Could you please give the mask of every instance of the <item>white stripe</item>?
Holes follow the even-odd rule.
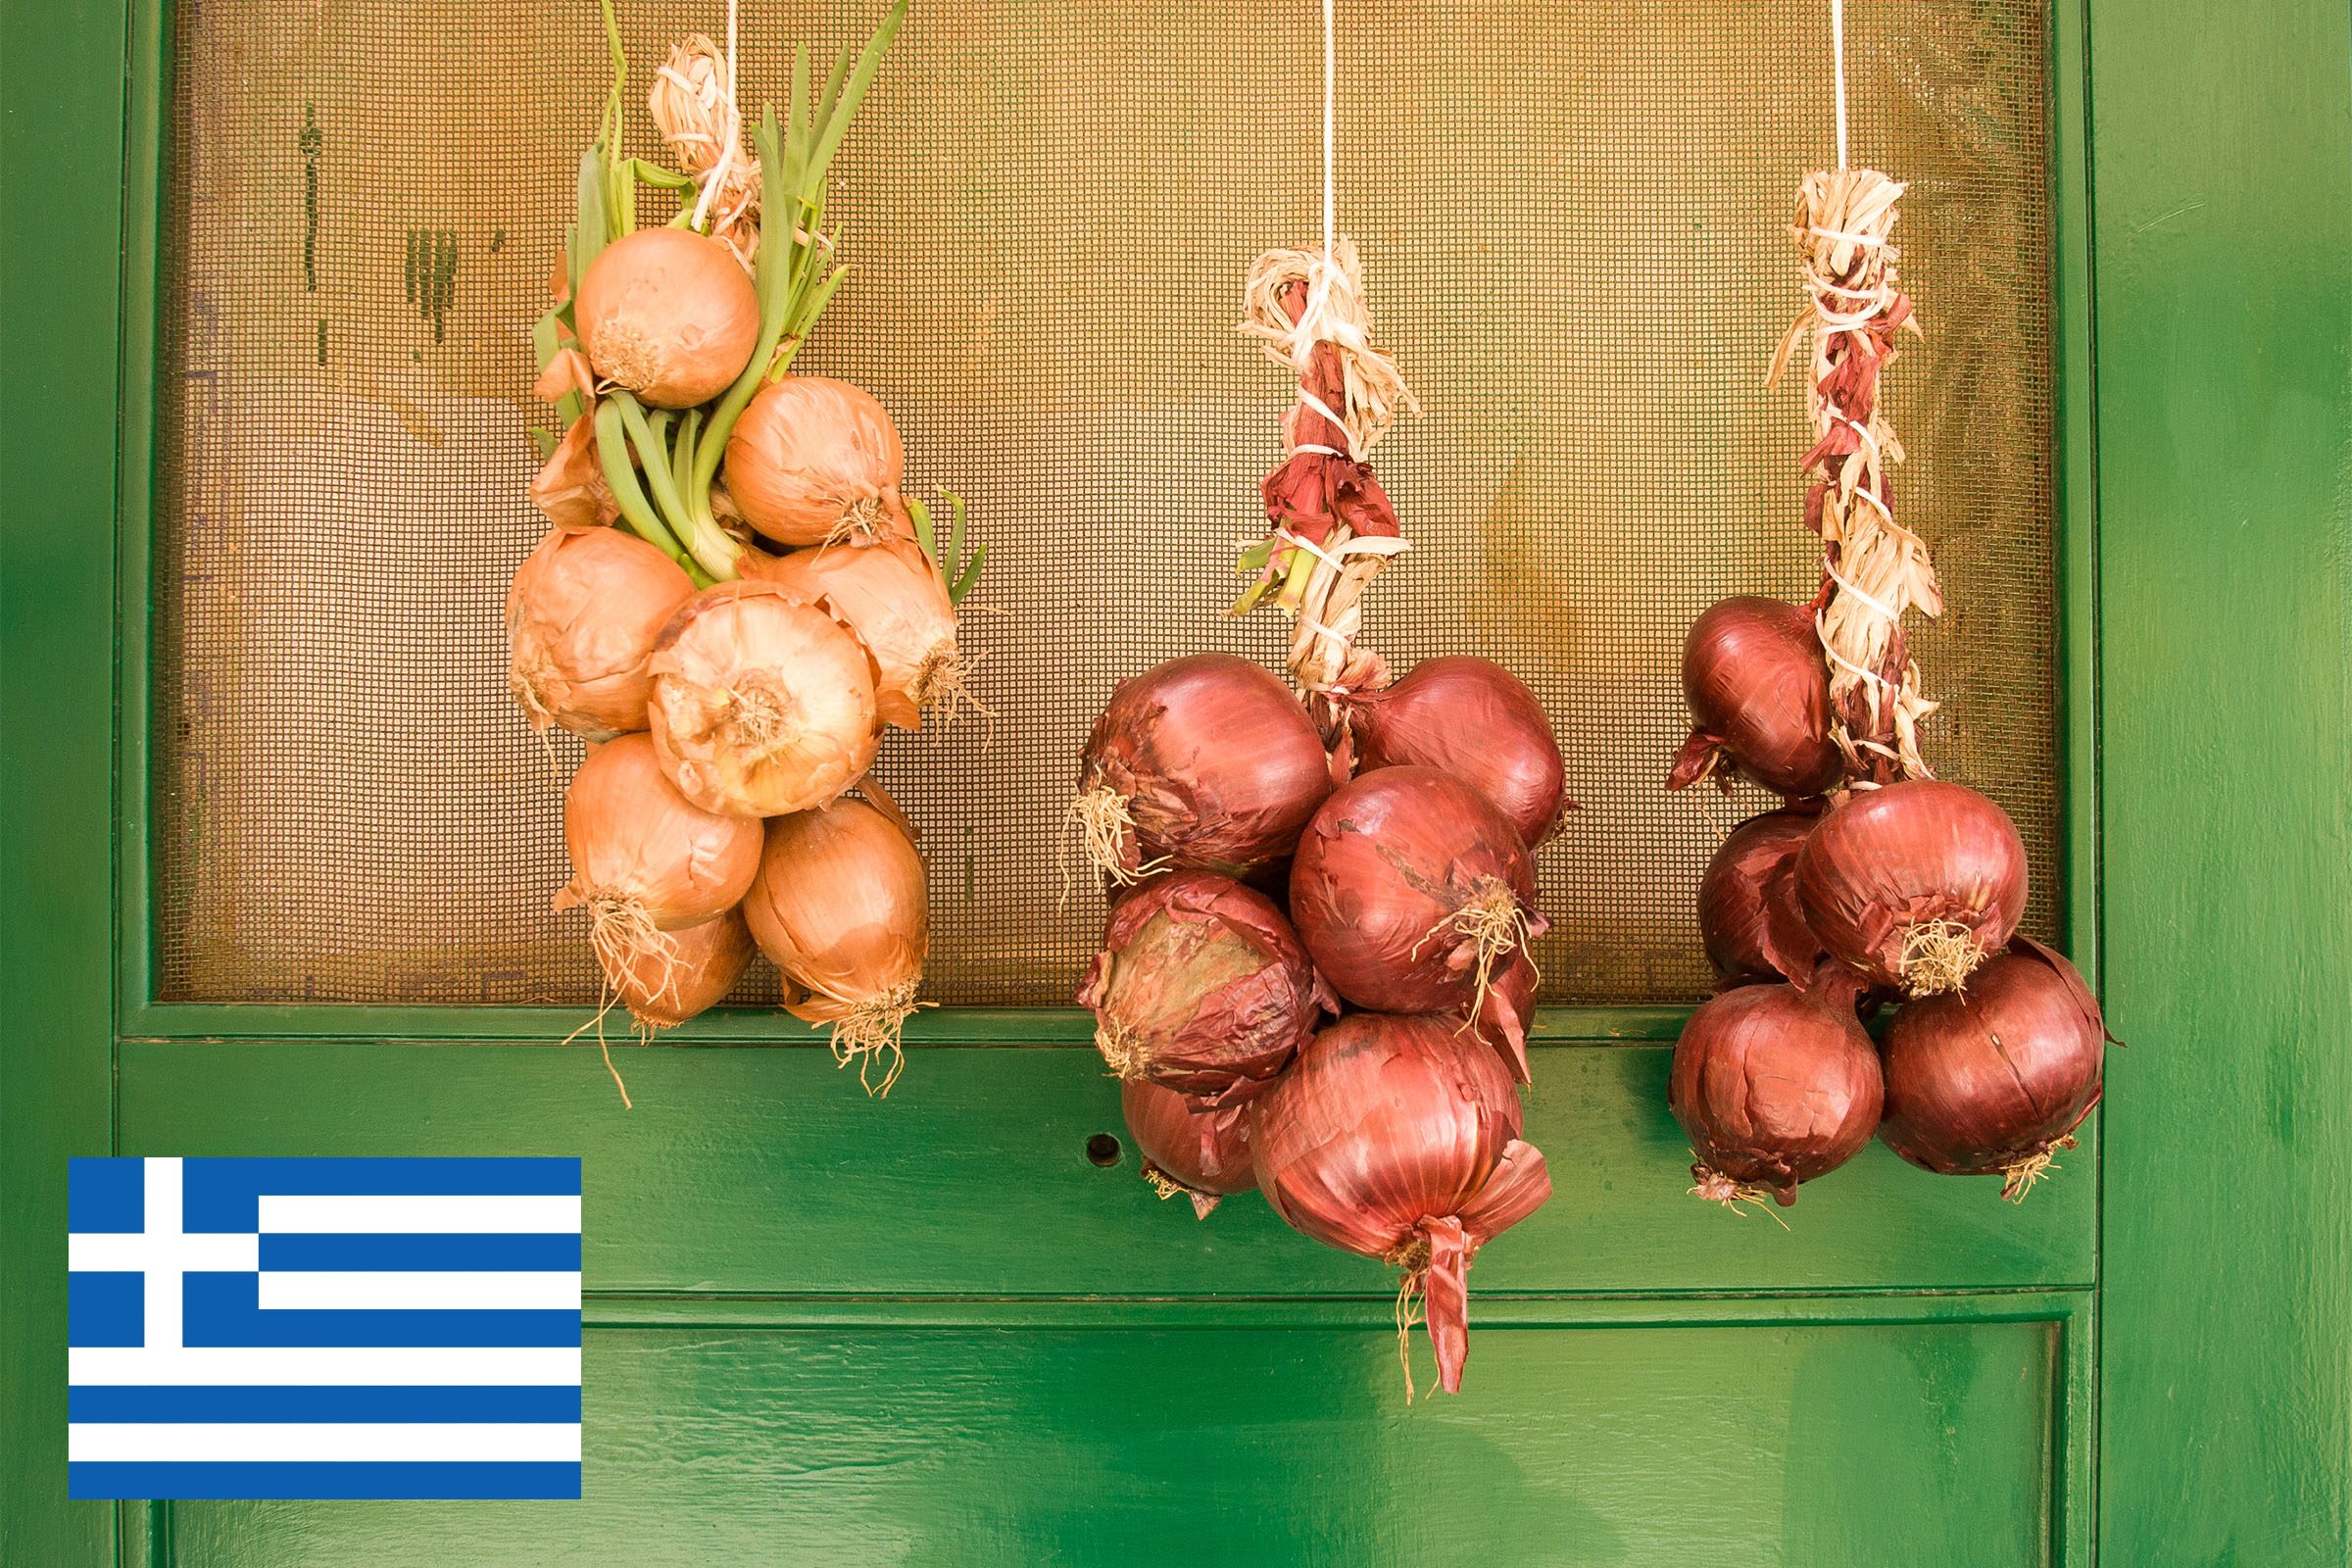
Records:
[[[140,1272],[157,1261],[156,1245],[141,1233],[74,1233],[69,1236],[69,1268],[74,1271]],[[259,1237],[253,1233],[230,1234],[184,1233],[175,1240],[176,1265],[184,1271],[226,1272],[250,1272],[259,1268]]]
[[[323,1195],[262,1195],[259,1200],[259,1230],[269,1234],[568,1234],[581,1230],[581,1200],[578,1196]]]
[[[359,1271],[263,1272],[259,1276],[259,1307],[265,1311],[275,1309],[549,1309],[578,1311],[581,1303],[581,1276],[578,1272],[416,1271],[363,1272]]]
[[[571,1347],[470,1348],[192,1348],[157,1351],[136,1348],[75,1348],[69,1349],[69,1383],[74,1386],[572,1386],[581,1382],[581,1351]]]
[[[149,1250],[149,1261],[143,1265],[143,1345],[164,1349],[181,1344],[183,1311],[182,1208],[182,1163],[178,1157],[149,1157],[143,1164],[144,1215],[143,1243]]]
[[[429,1461],[456,1462],[578,1462],[581,1457],[581,1428],[577,1423],[452,1424],[404,1423],[70,1423],[68,1459],[76,1462],[276,1462],[280,1461],[377,1462]]]

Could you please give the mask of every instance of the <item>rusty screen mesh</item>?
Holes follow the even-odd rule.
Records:
[[[178,13],[158,575],[159,979],[166,998],[585,1003],[596,987],[579,918],[547,909],[564,867],[555,773],[504,692],[503,591],[542,527],[525,503],[534,319],[608,74],[592,0],[203,0]],[[1689,902],[1705,854],[1760,799],[1660,790],[1684,726],[1676,671],[1682,629],[1726,592],[1809,593],[1814,547],[1799,520],[1802,394],[1759,385],[1770,348],[1802,301],[1784,224],[1801,172],[1833,155],[1822,6],[1670,0],[1424,5],[1341,5],[1340,212],[1362,245],[1376,326],[1429,410],[1383,444],[1379,466],[1417,547],[1375,587],[1367,639],[1396,659],[1483,651],[1519,671],[1555,716],[1580,810],[1543,856],[1547,1001],[1674,1001],[1705,989]],[[905,31],[836,169],[854,273],[802,364],[865,384],[904,427],[911,486],[961,491],[993,555],[965,631],[998,725],[891,739],[882,774],[925,829],[936,908],[929,996],[965,1004],[1063,1002],[1101,918],[1091,892],[1058,908],[1052,844],[1081,738],[1114,679],[1178,652],[1220,647],[1277,662],[1279,624],[1219,618],[1291,388],[1235,330],[1242,275],[1259,248],[1308,240],[1316,216],[1319,48],[1310,5],[927,1]],[[1913,180],[1896,239],[1930,337],[1890,374],[1904,514],[1934,542],[1951,609],[1918,643],[1936,716],[1931,760],[2008,806],[2035,858],[2034,925],[2047,931],[2056,873],[2050,511],[2051,383],[2042,16],[2038,0],[1888,0],[1850,19],[1855,154]],[[875,21],[879,4],[758,4],[742,20],[748,101],[777,94],[794,36],[829,51]],[[669,37],[724,24],[716,5],[622,3],[633,112]]]

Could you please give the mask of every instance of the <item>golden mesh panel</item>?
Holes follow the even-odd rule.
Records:
[[[607,68],[590,0],[373,0],[291,10],[270,0],[209,0],[179,16],[160,563],[160,979],[168,998],[588,1002],[596,978],[577,920],[546,909],[564,877],[555,770],[503,689],[502,594],[531,542],[528,341]],[[1799,523],[1800,391],[1759,386],[1769,350],[1802,301],[1783,224],[1800,173],[1832,154],[1820,8],[1618,0],[1573,5],[1343,5],[1340,209],[1363,246],[1378,328],[1429,408],[1378,453],[1416,549],[1378,584],[1368,637],[1401,662],[1449,650],[1492,654],[1535,685],[1564,735],[1577,812],[1544,858],[1546,998],[1560,1002],[1683,1000],[1705,989],[1688,900],[1708,849],[1758,799],[1665,795],[1658,785],[1684,728],[1676,672],[1680,634],[1701,607],[1729,591],[1809,592],[1815,549]],[[1277,662],[1278,624],[1220,620],[1289,386],[1233,329],[1242,275],[1256,250],[1313,236],[1320,65],[1309,6],[929,2],[905,31],[837,169],[854,275],[803,363],[869,386],[901,420],[913,482],[967,494],[993,559],[966,630],[998,726],[893,738],[883,775],[926,829],[936,907],[930,996],[954,1004],[1064,1001],[1100,919],[1091,891],[1058,907],[1052,846],[1079,742],[1113,680],[1180,651],[1220,647]],[[1934,761],[2005,802],[2035,856],[2034,928],[2048,930],[2055,878],[2048,277],[2041,10],[2034,0],[1901,0],[1851,19],[1855,151],[1915,181],[1897,235],[1930,339],[1891,374],[1904,514],[1935,542],[1952,610],[1918,645],[1935,696]],[[746,96],[776,92],[793,35],[828,51],[879,16],[860,3],[745,8]],[[724,24],[716,6],[624,4],[634,110],[670,35]]]

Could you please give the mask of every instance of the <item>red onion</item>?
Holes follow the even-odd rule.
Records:
[[[1494,968],[1548,927],[1533,910],[1533,858],[1504,814],[1468,785],[1425,766],[1396,766],[1363,774],[1332,795],[1315,815],[1298,845],[1290,889],[1293,919],[1317,966],[1343,998],[1362,1007],[1389,1012],[1468,1012],[1483,1005]]]
[[[1523,954],[1515,956],[1496,970],[1485,995],[1470,1017],[1471,1031],[1494,1048],[1510,1069],[1516,1081],[1523,1085],[1533,1083],[1526,1044],[1528,1030],[1534,1021],[1539,973],[1532,961]]]
[[[1425,660],[1396,684],[1346,698],[1360,771],[1401,764],[1433,767],[1468,784],[1499,808],[1531,848],[1554,832],[1563,806],[1564,766],[1561,752],[1540,701],[1511,672],[1492,661],[1472,656]]]
[[[1831,954],[1881,985],[1898,985],[1915,997],[1957,989],[1984,958],[2006,945],[2022,914],[2028,892],[2027,857],[2021,838],[2002,808],[1973,789],[1936,779],[1910,779],[1879,789],[1858,791],[1825,816],[1803,844],[1796,861],[1796,889],[1805,919]]]
[[[1164,1200],[1180,1191],[1188,1193],[1198,1218],[1205,1219],[1224,1196],[1250,1191],[1257,1186],[1249,1144],[1249,1123],[1245,1106],[1197,1110],[1181,1094],[1139,1078],[1122,1084],[1121,1102],[1126,1123],[1144,1158],[1143,1173]]]
[[[1915,1002],[1899,1010],[1885,1039],[1886,1115],[1879,1135],[1901,1158],[1934,1172],[1962,1175],[2004,1174],[2003,1197],[2018,1201],[2050,1167],[2052,1150],[2072,1146],[2073,1134],[2100,1099],[2106,1032],[2097,1000],[2066,957],[2022,936],[2008,953],[1985,961],[1964,991]]]
[[[1458,1393],[1467,1345],[1466,1272],[1479,1247],[1539,1207],[1551,1191],[1541,1152],[1521,1141],[1522,1111],[1509,1077],[1494,1053],[1446,1018],[1354,1014],[1328,1027],[1302,1050],[1292,1069],[1250,1106],[1250,1138],[1258,1180],[1277,1215],[1309,1237],[1404,1270],[1398,1304],[1400,1345],[1415,1296],[1423,1298],[1444,1390]]]
[[[1878,1055],[1849,1006],[1783,985],[1756,985],[1734,989],[1702,1004],[1689,1020],[1676,1047],[1669,1083],[1669,1105],[1692,1145],[1694,1194],[1729,1204],[1769,1195],[1784,1207],[1795,1202],[1797,1185],[1836,1169],[1867,1145],[1880,1119],[1884,1091]]]
[[[1207,1104],[1234,1104],[1262,1091],[1289,1063],[1335,1002],[1280,910],[1266,898],[1216,872],[1187,871],[1160,878],[1111,907],[1101,951],[1081,982],[1076,1000],[1097,1015],[1097,1047],[1121,1078],[1149,1080]]]
[[[1797,852],[1820,816],[1817,808],[1789,807],[1753,816],[1736,826],[1710,859],[1699,883],[1697,912],[1702,943],[1722,988],[1786,979],[1802,983],[1812,974],[1825,950],[1806,923],[1796,899],[1793,869]]]
[[[1161,864],[1241,874],[1289,853],[1301,828],[1333,788],[1330,765],[1314,721],[1280,679],[1261,667],[1230,655],[1210,654],[1174,659],[1118,685],[1086,745],[1072,816],[1083,829],[1090,854],[1100,868],[1121,882]]]
[[[1686,638],[1682,677],[1694,727],[1669,777],[1672,790],[1736,768],[1763,786],[1788,797],[1811,796],[1832,788],[1844,774],[1843,759],[1831,735],[1828,668],[1811,617],[1803,608],[1761,597],[1740,596],[1720,602],[1699,615]]]

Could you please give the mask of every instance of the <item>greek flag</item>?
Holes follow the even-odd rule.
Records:
[[[579,1498],[581,1486],[581,1162],[557,1158],[74,1158],[69,1191],[69,1494],[75,1498]]]

